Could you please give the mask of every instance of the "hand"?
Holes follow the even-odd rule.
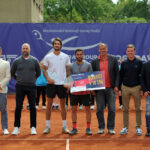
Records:
[[[144,92],[144,96],[146,97],[149,96],[149,92],[147,91],[148,92]]]
[[[0,89],[1,90],[2,90],[1,86]]]
[[[118,91],[118,87],[116,85],[114,88],[114,93],[117,93]]]
[[[47,80],[49,84],[54,84],[55,83],[54,80],[53,80],[49,78]]]
[[[118,95],[121,96],[122,96],[121,90],[119,90]]]

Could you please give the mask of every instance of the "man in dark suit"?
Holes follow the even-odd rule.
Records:
[[[115,56],[109,55],[108,54],[108,49],[107,44],[103,43],[100,43],[99,48],[99,54],[98,58],[93,60],[92,63],[93,72],[94,71],[104,71],[105,79],[105,87],[107,87],[103,90],[99,90],[95,91],[96,93],[97,112],[96,114],[97,114],[98,123],[99,127],[98,134],[102,134],[104,133],[105,125],[104,112],[105,104],[107,101],[108,109],[108,114],[107,123],[108,133],[111,134],[115,134],[114,128],[115,124],[115,103],[116,99],[115,97],[115,93],[118,92],[119,80],[119,75],[118,62]]]

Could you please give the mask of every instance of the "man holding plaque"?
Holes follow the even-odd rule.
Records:
[[[46,120],[46,127],[43,133],[46,134],[50,133],[50,122],[51,112],[53,101],[53,99],[55,98],[56,94],[60,100],[61,111],[62,123],[63,124],[62,133],[69,133],[69,130],[67,129],[66,120],[66,112],[65,105],[66,89],[64,86],[64,82],[69,71],[70,60],[68,55],[62,52],[61,53],[62,42],[60,38],[56,38],[53,42],[53,48],[54,48],[53,52],[52,52],[45,56],[44,61],[44,70],[43,68],[44,75],[48,82],[47,89],[47,101]]]
[[[77,109],[78,103],[82,103],[85,107],[86,113],[86,119],[87,123],[86,134],[91,135],[92,135],[92,133],[90,129],[91,120],[91,116],[90,103],[89,104],[90,98],[90,91],[78,91],[80,92],[75,92],[71,93],[70,102],[71,100],[72,112],[72,118],[73,128],[71,132],[68,134],[73,135],[77,134],[78,130],[77,129]],[[75,52],[76,60],[77,61],[72,64],[71,63],[70,70],[70,74],[73,75],[71,74],[76,74],[88,72],[92,72],[92,69],[91,64],[84,60],[83,61],[83,57],[84,55],[83,50],[79,49],[78,48]]]
[[[118,63],[116,57],[112,56],[113,55],[108,55],[108,49],[107,44],[103,43],[100,43],[99,46],[99,54],[98,58],[93,60],[92,63],[93,72],[94,71],[104,71],[105,77],[105,89],[101,90],[95,90],[96,94],[97,112],[98,126],[99,127],[98,134],[103,134],[104,132],[105,126],[104,111],[105,107],[105,103],[107,102],[108,108],[107,128],[109,134],[115,134],[114,128],[115,126],[115,103],[116,99],[115,97],[115,93],[118,92],[119,80],[119,74]]]

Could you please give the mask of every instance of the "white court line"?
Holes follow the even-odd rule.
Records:
[[[113,139],[109,138],[102,138],[96,139],[98,138],[94,139],[88,138],[87,139],[83,138],[79,139],[81,138],[77,139],[79,138],[73,139],[67,139],[63,138],[65,139],[61,138],[60,139],[56,138],[37,138],[31,139],[19,138],[13,139],[15,138],[0,138],[0,141],[66,141],[66,143],[68,142],[69,144],[69,141],[113,141],[111,142],[116,141],[138,141],[136,142],[141,141],[148,141],[149,143],[150,139],[150,138],[139,139],[137,138],[111,138]]]
[[[69,150],[69,139],[67,139],[66,142],[66,150]]]

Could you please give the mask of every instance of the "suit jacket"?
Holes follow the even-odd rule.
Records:
[[[113,88],[116,86],[119,87],[119,71],[118,62],[115,56],[109,55],[108,56],[108,67],[110,79],[112,89]],[[92,60],[92,67],[93,71],[100,71],[100,62],[99,58],[95,58],[97,59]]]
[[[0,89],[0,93],[7,93],[6,88],[6,86],[9,81],[11,77],[10,70],[10,66],[9,62],[4,60],[0,59],[0,87],[3,89]]]

